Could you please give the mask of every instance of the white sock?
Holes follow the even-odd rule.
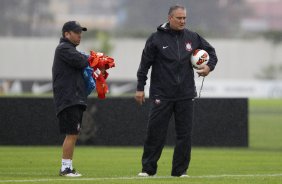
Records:
[[[62,164],[61,171],[63,171],[67,168],[70,168],[72,170],[73,169],[72,164],[72,160],[70,159],[62,159]]]

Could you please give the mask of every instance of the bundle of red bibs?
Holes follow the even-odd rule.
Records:
[[[98,98],[103,99],[107,98],[106,97],[106,93],[108,93],[108,86],[106,82],[106,80],[109,74],[108,74],[106,70],[107,70],[110,68],[115,67],[115,64],[114,59],[108,56],[106,56],[102,53],[97,52],[93,51],[90,51],[90,55],[88,59],[89,65],[94,70],[93,73],[93,77],[96,81],[96,89],[98,96]]]

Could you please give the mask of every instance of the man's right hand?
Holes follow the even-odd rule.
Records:
[[[142,105],[145,101],[145,95],[144,91],[136,91],[135,97],[135,101],[136,100],[138,104]]]

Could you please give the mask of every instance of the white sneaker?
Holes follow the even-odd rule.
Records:
[[[71,173],[67,174],[63,175],[63,176],[68,177],[79,177],[83,176],[79,173]]]
[[[183,174],[179,177],[187,178],[185,177],[190,177],[190,176],[186,174]]]
[[[145,172],[141,172],[137,175],[140,177],[146,177],[155,176],[153,175],[149,175],[149,174]]]
[[[70,168],[67,168],[63,171],[60,170],[59,174],[60,176],[73,177],[80,177],[83,176],[79,173],[74,170],[76,169],[71,170]]]

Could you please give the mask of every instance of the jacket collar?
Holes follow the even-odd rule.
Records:
[[[60,43],[61,43],[65,42],[70,44],[75,47],[78,46],[74,44],[70,41],[69,40],[69,39],[62,37],[60,39]]]
[[[184,31],[185,30],[177,31],[170,28],[169,22],[166,22],[164,23],[159,26],[158,26],[157,30],[160,31],[161,31],[169,33],[173,35],[179,35],[183,33]]]

